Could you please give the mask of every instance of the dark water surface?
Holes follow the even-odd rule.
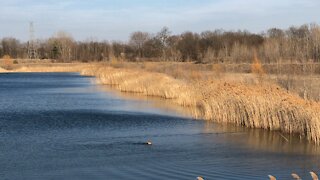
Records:
[[[0,74],[0,179],[29,179],[34,180],[41,179],[140,179],[178,179],[187,180],[202,176],[206,179],[243,179],[248,180],[267,179],[267,174],[272,174],[282,179],[289,179],[291,173],[296,172],[309,180],[308,171],[320,172],[319,148],[292,137],[288,142],[276,132],[272,133],[260,130],[252,130],[227,126],[223,126],[203,121],[198,121],[180,116],[174,111],[159,107],[152,102],[143,100],[127,99],[119,96],[112,92],[105,92],[91,82],[92,78],[70,73],[34,73],[22,74]],[[141,144],[152,139],[153,145],[149,147]]]

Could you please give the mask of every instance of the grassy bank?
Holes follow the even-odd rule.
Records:
[[[291,94],[273,83],[266,80],[261,80],[261,77],[251,75],[244,78],[246,80],[235,80],[234,76],[241,79],[239,74],[217,78],[220,74],[216,73],[215,78],[205,72],[191,71],[186,75],[178,69],[166,72],[152,71],[148,70],[156,67],[132,68],[125,66],[116,68],[103,64],[92,64],[52,65],[38,66],[21,67],[13,71],[16,72],[79,72],[83,75],[95,76],[98,83],[112,86],[120,91],[138,93],[147,96],[155,96],[171,100],[171,102],[190,109],[192,114],[196,118],[214,121],[220,123],[229,123],[252,128],[259,128],[279,131],[283,133],[294,134],[298,134],[302,137],[319,144],[320,142],[320,104],[316,102],[304,100],[295,94]]]
[[[176,79],[171,76],[161,73],[151,72],[140,70],[128,69],[122,68],[118,69],[107,67],[91,66],[83,70],[81,74],[96,76],[99,83],[110,85],[121,91],[139,93],[148,96],[156,96],[172,100],[172,102],[184,106],[191,107],[194,117],[214,121],[220,123],[231,123],[252,128],[261,128],[271,130],[278,130],[282,132],[291,134],[296,133],[314,142],[319,144],[320,140],[320,104],[315,102],[304,100],[295,95],[287,93],[287,91],[275,85],[268,83],[251,84],[245,83],[230,82],[212,79],[199,79],[191,81],[187,81],[180,79]]]

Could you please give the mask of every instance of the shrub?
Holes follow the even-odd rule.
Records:
[[[264,75],[265,73],[263,69],[262,65],[259,59],[258,60],[256,53],[254,56],[253,62],[251,66],[251,72],[260,76]]]
[[[257,76],[259,83],[262,83],[264,78],[265,72],[260,61],[257,56],[255,52],[253,62],[251,65],[251,72]]]
[[[9,55],[4,55],[3,58],[3,68],[5,68],[7,70],[12,70],[13,68],[13,61]]]

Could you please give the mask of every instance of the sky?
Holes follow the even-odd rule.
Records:
[[[181,33],[186,31],[201,32],[207,30],[221,29],[230,30],[247,30],[255,33],[259,33],[272,27],[287,28],[294,24],[295,26],[309,23],[320,23],[320,0],[208,0],[0,0],[0,38],[7,37],[14,37],[24,41],[29,40],[29,22],[34,22],[35,37],[41,39],[47,38],[59,31],[64,31],[72,34],[73,38],[77,40],[87,40],[91,39],[100,40],[119,40],[123,41],[127,40],[131,33],[135,31],[144,31],[152,33],[158,32],[162,27],[166,26],[175,34]]]

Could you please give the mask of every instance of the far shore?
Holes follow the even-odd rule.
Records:
[[[163,63],[128,63],[122,62],[94,63],[21,63],[13,65],[10,71],[0,67],[0,73],[29,72],[78,72],[84,75],[95,76],[98,83],[105,85],[111,85],[116,89],[122,92],[127,92],[138,93],[145,96],[153,96],[168,99],[174,104],[191,109],[191,113],[195,118],[213,121],[219,123],[230,123],[251,128],[260,128],[269,130],[278,131],[290,141],[290,134],[297,134],[306,139],[320,145],[320,103],[312,100],[306,100],[274,83],[272,77],[257,73],[226,73],[217,66],[212,65],[212,69],[198,70],[193,64],[185,65],[166,65]]]

